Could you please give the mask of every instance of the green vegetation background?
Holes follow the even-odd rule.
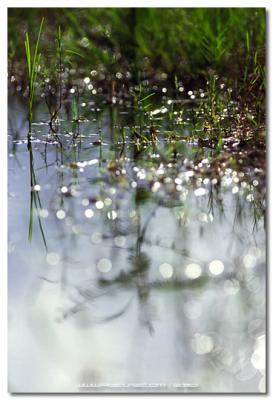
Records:
[[[238,85],[251,81],[260,89],[264,88],[265,66],[266,11],[262,8],[99,8],[8,8],[8,48],[9,70],[19,69],[26,72],[24,43],[25,31],[29,32],[34,41],[42,18],[45,17],[45,25],[41,43],[41,52],[49,58],[55,56],[56,40],[56,32],[59,25],[63,33],[64,44],[74,56],[73,63],[76,67],[89,70],[99,68],[103,69],[110,74],[130,70],[136,79],[139,72],[153,73],[164,72],[171,76],[199,78],[205,75],[209,67],[222,76],[230,77]]]

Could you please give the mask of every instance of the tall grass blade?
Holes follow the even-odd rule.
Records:
[[[36,83],[35,82],[33,79],[34,77],[34,73],[36,68],[38,64],[36,61],[38,49],[39,48],[39,44],[42,30],[44,19],[45,18],[42,18],[39,31],[38,36],[36,43],[34,56],[32,65],[31,78],[32,84]]]
[[[26,32],[25,37],[25,49],[27,65],[28,73],[28,77],[29,83],[28,81],[29,90],[28,111],[29,127],[28,138],[30,138],[30,134],[32,129],[32,112],[34,95],[36,82],[37,81],[38,67],[40,62],[41,54],[38,54],[38,50],[40,42],[41,35],[44,21],[44,18],[42,18],[35,47],[34,55],[32,61],[31,56],[30,42],[28,32]]]

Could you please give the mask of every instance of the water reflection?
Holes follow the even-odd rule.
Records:
[[[86,120],[63,123],[48,132],[48,124],[35,125],[33,141],[28,145],[10,124],[9,268],[10,304],[10,387],[12,391],[109,391],[103,384],[165,384],[173,387],[150,388],[151,391],[248,392],[264,391],[265,363],[264,321],[265,317],[265,242],[264,221],[265,203],[264,172],[258,155],[229,150],[223,151],[176,139],[173,134],[168,137],[162,135],[162,127],[156,134],[160,140],[151,140],[144,144],[132,139],[130,126],[137,125],[136,133],[142,136],[145,123],[133,115],[112,106],[104,112],[96,111],[94,121]],[[19,112],[14,120],[23,125],[23,113]],[[44,110],[35,115],[42,121],[46,120]],[[135,391],[144,389],[116,389],[111,391]]]

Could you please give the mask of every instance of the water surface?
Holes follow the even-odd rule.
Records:
[[[217,151],[185,139],[193,129],[190,123],[176,126],[162,123],[157,142],[137,146],[131,135],[132,127],[139,123],[131,109],[117,106],[90,107],[87,120],[72,123],[70,114],[62,116],[58,137],[49,134],[48,115],[43,104],[36,109],[31,146],[25,139],[28,127],[24,105],[19,99],[13,98],[10,103],[9,122],[9,383],[11,392],[159,391],[206,392],[264,392],[265,360],[265,250],[264,206],[265,192],[264,173],[251,154],[247,156],[237,148]],[[179,140],[168,139],[168,133],[174,130],[181,136]],[[123,128],[124,139],[117,133]]]

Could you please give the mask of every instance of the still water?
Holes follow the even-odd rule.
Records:
[[[265,240],[264,213],[265,184],[263,168],[252,164],[252,157],[236,156],[236,149],[217,152],[185,140],[167,140],[163,130],[173,129],[166,125],[160,130],[158,143],[136,146],[130,135],[132,120],[130,111],[117,107],[90,110],[90,118],[78,123],[62,121],[59,136],[49,135],[48,116],[43,106],[36,110],[31,147],[25,140],[27,130],[26,111],[22,103],[16,98],[10,102],[9,121],[9,391],[14,392],[142,392],[265,392]],[[185,137],[192,130],[189,125],[175,128]],[[123,141],[116,136],[122,125]]]

